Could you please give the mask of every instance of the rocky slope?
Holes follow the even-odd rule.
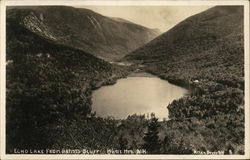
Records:
[[[95,56],[109,61],[118,59],[155,38],[159,34],[158,30],[151,29],[123,20],[106,17],[87,9],[62,6],[42,6],[38,7],[23,7],[9,8],[7,11],[8,18],[18,22],[24,27],[32,32],[61,44],[63,44],[80,49]]]

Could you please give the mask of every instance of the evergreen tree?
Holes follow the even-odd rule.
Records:
[[[173,137],[169,135],[166,135],[162,143],[162,145],[161,150],[162,148],[161,152],[165,154],[167,153],[167,154],[171,153],[172,147],[171,143],[172,141],[171,140]]]
[[[153,113],[152,115],[151,113],[151,119],[149,121],[148,125],[148,129],[143,138],[145,142],[146,143],[142,146],[147,150],[147,152],[152,154],[156,154],[160,152],[160,142],[158,134],[158,127],[160,126],[158,122],[158,120]]]
[[[124,151],[126,148],[127,150],[128,140],[121,135],[120,135],[118,140],[119,144],[119,149],[123,151]]]
[[[191,154],[193,153],[192,148],[191,146],[187,146],[184,142],[183,136],[180,140],[181,141],[176,141],[175,137],[172,135],[166,135],[162,143],[161,152],[165,154]]]

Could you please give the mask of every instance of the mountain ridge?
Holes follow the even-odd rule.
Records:
[[[225,27],[229,29],[228,31],[227,31],[222,28],[216,28],[212,26],[209,26],[212,24],[206,24],[206,20],[205,20],[201,18],[208,16],[211,20],[215,16],[220,16],[220,18],[232,18],[227,15],[227,14],[230,10],[231,14],[229,15],[235,15],[237,16],[237,14],[233,14],[241,11],[240,7],[231,7],[233,8],[222,6],[217,7],[219,6],[208,9],[207,11],[206,11],[199,13],[188,18],[179,23],[168,31],[162,34],[144,46],[141,47],[134,51],[130,54],[126,56],[127,58],[138,55],[141,53],[148,54],[150,54],[151,47],[154,47],[154,45],[159,45],[160,42],[163,45],[159,47],[163,47],[165,48],[158,49],[156,53],[154,53],[154,57],[158,53],[162,53],[162,50],[166,55],[166,50],[169,46],[169,50],[168,54],[172,54],[171,51],[174,53],[178,53],[178,51],[176,52],[172,50],[172,46],[176,46],[183,47],[179,44],[177,43],[184,43],[184,39],[183,41],[182,38],[186,38],[187,40],[185,42],[184,47],[191,48],[187,45],[190,45],[190,42],[195,42],[193,41],[197,39],[194,38],[201,38],[196,40],[207,41],[212,41],[216,38],[216,34],[220,34],[219,31],[221,31],[221,33],[229,34],[234,28],[230,29],[230,27]],[[230,21],[229,20],[225,21],[225,20],[222,22],[218,20],[215,23],[215,20],[213,25],[214,25],[218,27],[225,25],[224,22],[228,22],[230,24],[232,20],[235,20],[234,24],[238,25],[237,24],[241,21],[242,21],[242,17],[235,17],[235,18]],[[196,32],[199,31],[198,36],[195,35],[194,30],[196,26]],[[143,47],[145,50],[146,46],[149,51],[147,52],[148,51],[143,52]],[[203,28],[206,30],[200,30],[200,32],[198,27]],[[241,22],[240,29],[242,30],[243,25]],[[202,21],[204,22],[197,23],[195,22],[198,21]],[[199,34],[208,34],[206,35],[200,36]],[[182,34],[177,34],[180,30]],[[163,44],[163,41],[169,41],[167,42]],[[220,36],[225,36],[223,35],[217,35]],[[204,26],[207,25],[207,27]],[[183,29],[186,28],[185,30]],[[205,43],[204,46],[206,45]]]
[[[121,22],[113,20],[112,18],[106,17],[91,10],[82,8],[77,8],[65,6],[52,6],[32,7],[11,8],[7,9],[8,15],[14,21],[18,21],[26,28],[39,35],[69,46],[83,50],[99,58],[105,59],[109,61],[119,59],[140,46],[145,44],[154,38],[159,34],[156,30],[147,28],[138,24]]]

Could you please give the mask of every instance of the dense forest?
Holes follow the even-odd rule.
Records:
[[[114,149],[116,154],[124,154],[123,150],[127,149],[137,153],[137,149],[145,149],[147,154],[195,154],[195,151],[222,151],[226,154],[244,154],[244,76],[243,7],[225,7],[221,6],[212,8],[206,11],[191,17],[178,24],[173,28],[132,53],[122,60],[132,62],[133,66],[120,66],[106,62],[82,50],[68,46],[31,30],[16,19],[22,18],[22,14],[7,14],[7,24],[6,85],[6,141],[6,153],[13,153],[13,148],[24,149],[79,149],[100,150],[100,153],[107,153],[107,149]],[[102,118],[95,115],[91,108],[91,94],[93,90],[102,86],[115,83],[118,78],[125,77],[139,67],[143,70],[156,75],[170,82],[190,89],[190,95],[174,101],[167,106],[170,120],[159,122],[154,114],[150,116],[132,114],[125,119]]]
[[[149,72],[169,81],[170,82],[187,88],[191,91],[191,95],[174,101],[168,106],[171,120],[167,122],[163,132],[172,135],[172,139],[179,139],[184,136],[183,143],[189,147],[192,146],[198,150],[209,151],[222,150],[226,152],[230,151],[241,155],[244,151],[244,48],[243,25],[243,7],[237,6],[222,6],[212,8],[206,11],[191,17],[178,24],[173,28],[155,39],[143,47],[138,49],[125,58],[129,60],[144,65],[144,69]]]

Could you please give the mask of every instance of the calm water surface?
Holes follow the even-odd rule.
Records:
[[[118,80],[116,84],[109,86],[105,86],[98,89],[93,92],[93,99],[92,111],[96,111],[97,115],[102,117],[106,117],[111,116],[115,118],[121,118],[119,119],[127,118],[128,115],[137,114],[146,114],[155,113],[157,117],[161,120],[164,118],[168,119],[168,114],[167,105],[176,99],[179,99],[187,93],[186,89],[171,84],[166,81],[154,76],[146,77],[136,77],[134,74],[133,77],[130,77],[123,79]]]

